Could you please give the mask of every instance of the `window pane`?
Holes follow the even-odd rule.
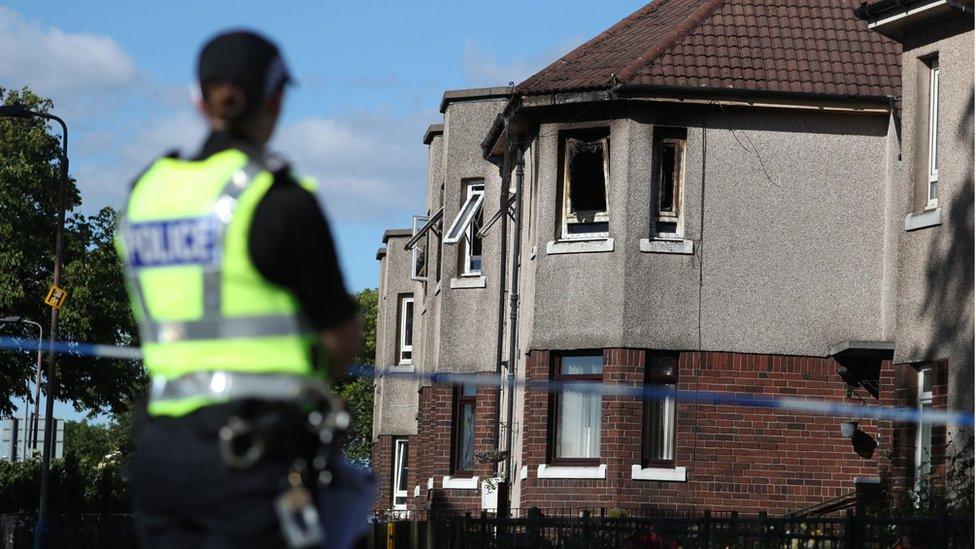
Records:
[[[560,358],[560,373],[564,375],[598,375],[602,374],[603,368],[603,357],[601,353],[597,355],[565,355]]]
[[[408,474],[408,446],[406,442],[400,442],[397,447],[400,457],[398,466],[399,470],[399,479],[397,489],[403,491],[407,490]]]
[[[659,202],[659,211],[664,212],[673,213],[675,209],[676,161],[677,159],[675,143],[663,143],[661,155],[661,168]]]
[[[458,436],[458,461],[456,465],[456,470],[463,471],[471,471],[474,467],[474,405],[470,403],[466,403],[461,405],[459,417]]]
[[[404,305],[404,312],[405,316],[404,323],[404,332],[403,341],[405,346],[412,346],[412,334],[413,312],[414,304],[412,300],[407,300]]]
[[[675,402],[673,398],[662,399],[646,401],[644,424],[645,458],[649,460],[674,460],[674,432]],[[659,387],[673,390],[676,385],[668,384]]]
[[[557,412],[558,416],[556,439],[556,457],[563,458],[598,458],[600,454],[602,400],[601,395],[568,390],[560,394],[558,401],[559,405]]]
[[[933,380],[932,369],[927,369],[920,372],[921,384],[921,389],[923,393],[930,393],[932,390]]]
[[[916,468],[917,474],[916,479],[922,479],[930,475],[931,465],[932,437],[932,428],[931,423],[924,421],[918,425],[919,434],[918,435],[918,446],[916,460]],[[923,412],[933,409],[931,404],[923,404],[921,407]]]
[[[477,384],[463,384],[461,392],[462,396],[467,397],[472,397],[476,396],[477,388]]]
[[[605,140],[587,142],[575,139],[566,139],[566,154],[568,158],[568,175],[570,184],[569,191],[571,212],[603,212],[607,211],[604,154]]]
[[[650,378],[673,377],[676,375],[675,357],[667,355],[657,355],[649,354],[647,360],[647,373]]]

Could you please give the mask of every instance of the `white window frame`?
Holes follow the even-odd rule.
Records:
[[[393,479],[392,492],[392,508],[395,510],[407,510],[407,506],[406,502],[408,495],[408,491],[399,489],[402,479],[403,459],[409,460],[409,448],[408,439],[404,438],[395,438],[394,443]],[[403,503],[398,505],[397,501],[399,498],[403,498]]]
[[[475,256],[471,254],[473,239],[478,236],[478,231],[474,231],[474,225],[473,221],[477,214],[482,209],[483,203],[482,206],[477,206],[471,222],[469,222],[466,230],[465,237],[466,241],[462,243],[464,249],[461,276],[479,276],[483,273],[481,268],[476,269],[472,268],[472,263]],[[483,180],[481,183],[474,183],[468,184],[466,190],[467,194],[466,198],[466,202],[472,199],[472,195],[477,192],[484,194],[485,188]],[[483,255],[479,255],[478,258],[483,260]]]
[[[939,64],[937,56],[929,62],[929,98],[928,121],[928,172],[926,192],[926,205],[925,209],[930,210],[938,207],[938,153],[939,113],[940,92],[939,85]]]
[[[684,232],[684,200],[687,139],[672,137],[666,137],[657,140],[655,153],[658,160],[658,172],[656,176],[654,203],[654,217],[652,231],[653,238],[663,240],[682,240]],[[662,212],[660,206],[663,166],[663,150],[665,145],[675,145],[675,158],[678,165],[675,170],[678,181],[674,201],[675,207],[673,212]],[[658,230],[658,222],[675,224],[675,232],[662,232]]]
[[[422,276],[417,272],[418,262],[418,255],[421,248],[419,241],[411,247],[411,280],[425,282],[429,279],[427,275]],[[412,235],[415,236],[418,234],[418,230],[424,227],[430,219],[430,215],[414,215],[412,221]],[[429,249],[428,242],[425,238],[423,246],[424,254],[424,263],[425,271],[429,259],[428,255]]]
[[[931,454],[932,448],[931,435],[932,433],[929,428],[929,441],[924,441],[922,437],[922,422],[920,422],[916,428],[915,469],[915,489],[918,490],[921,485],[922,475],[931,471]],[[926,408],[931,409],[933,401],[933,392],[923,390],[926,377],[933,376],[934,372],[933,368],[927,367],[919,370],[917,381],[917,404],[920,414],[924,414]],[[930,388],[935,379],[931,379]],[[928,456],[924,455],[927,451]]]
[[[472,191],[467,197],[449,228],[444,234],[443,244],[456,244],[467,235],[467,231],[476,214],[482,207],[484,199],[484,189],[480,191]]]
[[[592,220],[580,221],[572,219],[576,215],[572,212],[570,176],[570,162],[569,145],[570,141],[585,141],[572,137],[567,137],[562,141],[563,155],[563,178],[562,187],[563,201],[560,240],[588,240],[609,238],[609,226],[607,231],[580,233],[572,233],[568,230],[571,225],[585,223],[609,223],[610,219],[609,211],[610,197],[609,152],[609,135],[593,141],[602,141],[603,150],[604,189],[606,202],[606,211],[586,212],[592,214]]]
[[[413,314],[414,298],[412,294],[409,294],[400,296],[399,309],[399,325],[398,342],[399,346],[397,358],[398,358],[397,365],[408,365],[412,364],[412,348],[413,330],[411,330],[411,339],[410,344],[406,344],[405,340],[407,320]],[[410,357],[404,358],[405,353],[409,353]],[[409,306],[410,314],[408,314],[408,302]]]

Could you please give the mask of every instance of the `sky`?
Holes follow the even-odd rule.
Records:
[[[106,205],[120,207],[130,180],[155,158],[175,148],[192,155],[206,133],[191,100],[197,51],[212,34],[228,28],[250,28],[275,39],[299,84],[287,93],[285,113],[271,147],[289,160],[296,172],[319,180],[320,199],[331,222],[349,291],[378,286],[378,267],[375,257],[384,229],[408,227],[411,215],[423,209],[427,154],[421,138],[428,124],[440,122],[439,103],[444,90],[517,83],[643,5],[639,0],[488,1],[484,2],[412,0],[408,2],[260,1],[232,0],[135,2],[130,0],[74,1],[17,0],[0,4],[0,87],[17,89],[25,85],[54,101],[54,112],[68,121],[71,170],[83,193],[82,212],[93,213]]]
[[[349,291],[378,286],[378,265],[374,257],[385,229],[410,227],[410,216],[423,210],[427,154],[421,138],[427,125],[440,122],[439,104],[444,90],[504,85],[524,79],[645,4],[639,0],[496,1],[491,2],[443,1],[376,2],[218,0],[138,2],[127,0],[76,1],[17,0],[0,3],[0,87],[18,89],[25,86],[54,101],[54,111],[68,122],[71,171],[82,192],[84,214],[122,205],[129,182],[155,158],[175,148],[192,155],[206,133],[192,102],[196,55],[201,45],[215,33],[231,28],[255,29],[276,41],[299,84],[288,91],[284,115],[271,147],[290,161],[296,172],[319,180],[319,198],[330,220]],[[57,403],[56,417],[81,418],[67,403]]]

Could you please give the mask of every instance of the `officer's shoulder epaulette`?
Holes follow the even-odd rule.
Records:
[[[264,167],[275,176],[276,182],[282,181],[296,181],[291,169],[291,165],[285,158],[278,154],[274,153],[266,153],[262,160]]]

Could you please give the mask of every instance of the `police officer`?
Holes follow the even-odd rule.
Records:
[[[344,287],[328,225],[314,195],[314,183],[293,177],[286,163],[265,151],[281,111],[285,87],[292,79],[276,45],[254,32],[237,31],[220,34],[205,45],[199,58],[200,109],[213,129],[197,155],[187,160],[170,155],[154,162],[134,183],[120,225],[118,245],[125,263],[135,313],[139,322],[145,366],[152,380],[145,422],[139,429],[134,465],[134,504],[141,543],[146,547],[212,547],[345,546],[350,536],[321,527],[337,521],[336,507],[362,509],[362,515],[343,517],[346,525],[364,524],[370,481],[335,459],[335,452],[321,449],[334,441],[330,431],[340,420],[325,381],[340,375],[359,348],[359,335],[355,304]],[[330,494],[344,492],[345,502],[330,501]]]

